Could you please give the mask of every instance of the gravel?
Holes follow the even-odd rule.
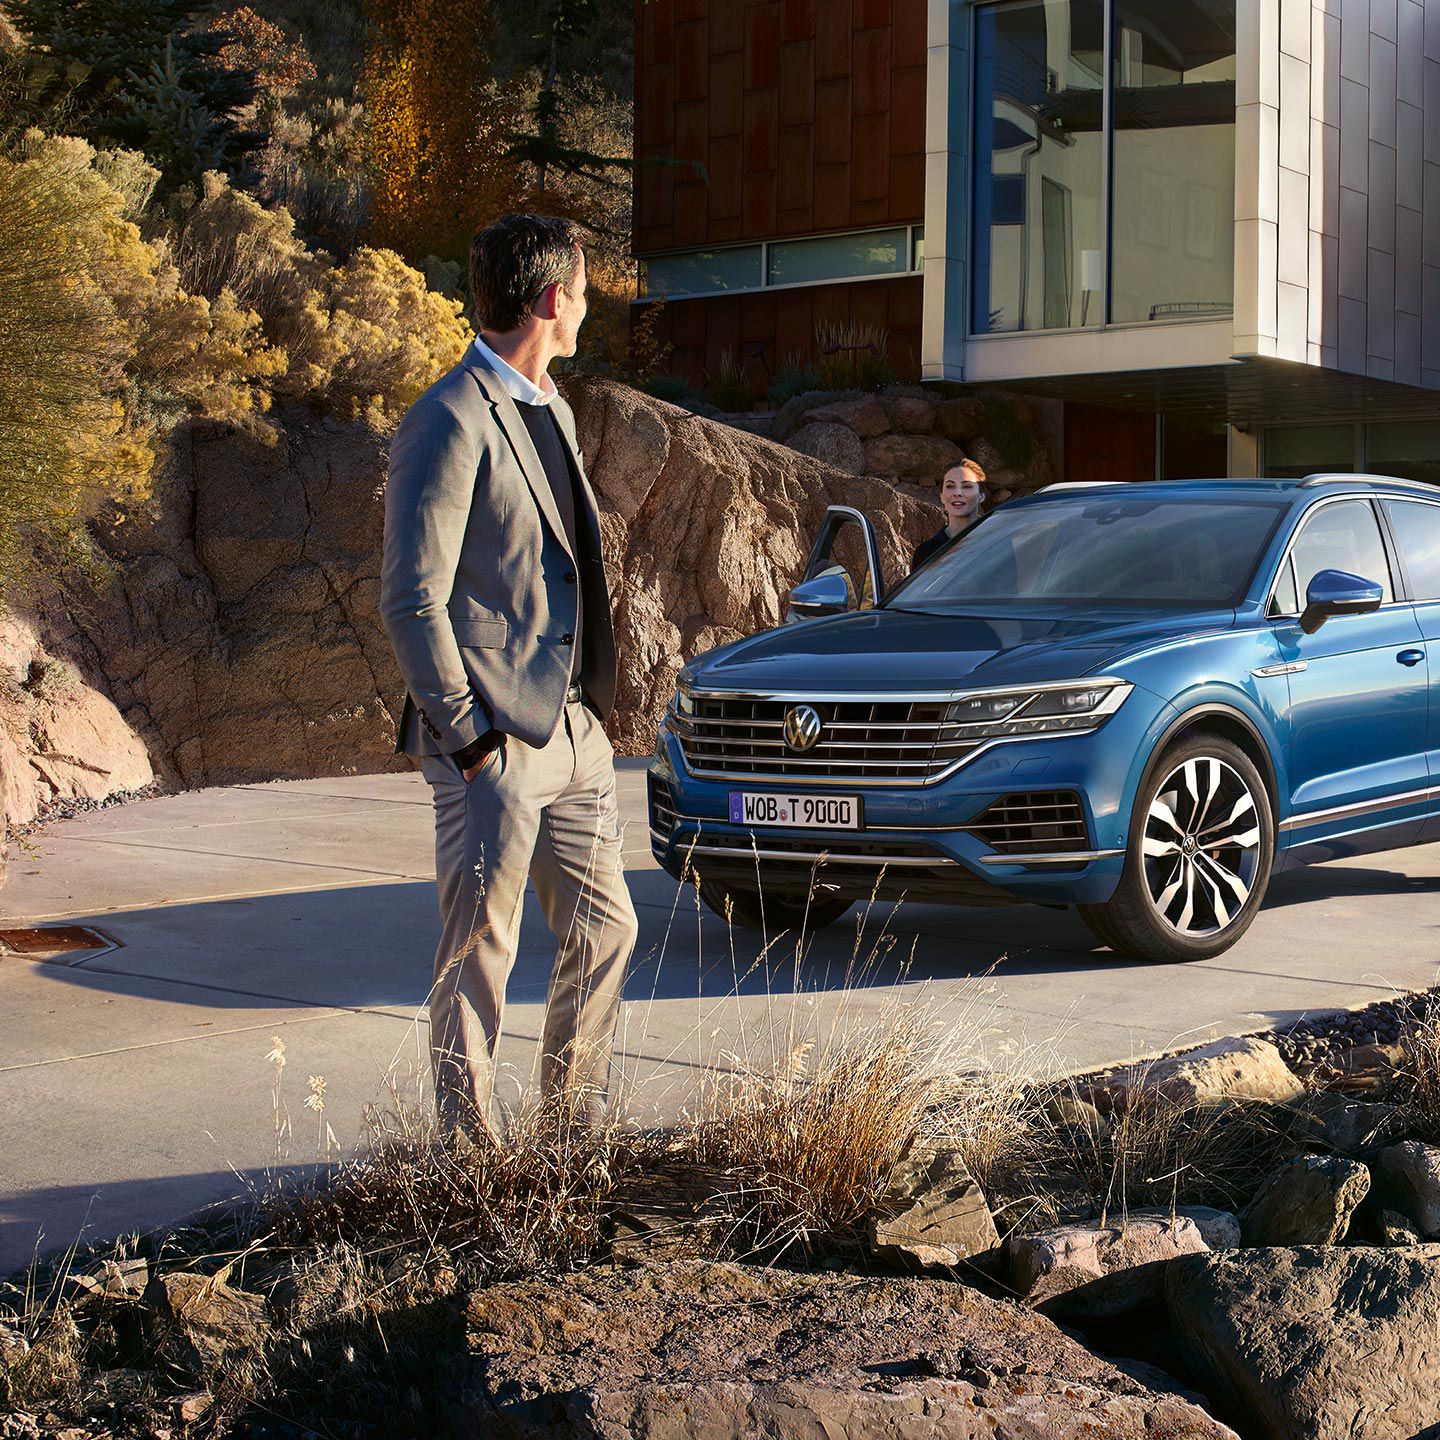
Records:
[[[1306,1017],[1269,1033],[1268,1037],[1277,1047],[1288,1066],[1300,1069],[1324,1065],[1337,1059],[1342,1052],[1358,1044],[1397,1044],[1407,1028],[1440,1002],[1440,986],[1430,989],[1377,1002],[1356,1011],[1332,1013]]]

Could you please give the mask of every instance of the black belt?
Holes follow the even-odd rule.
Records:
[[[577,704],[582,703],[583,699],[582,686],[578,683],[572,683],[569,687],[566,693],[566,704]]]

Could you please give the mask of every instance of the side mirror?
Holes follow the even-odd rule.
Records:
[[[791,593],[789,607],[791,618],[812,619],[842,613],[856,607],[852,584],[844,571],[823,573],[796,586]]]
[[[1383,587],[1378,583],[1341,570],[1328,569],[1317,572],[1311,580],[1307,589],[1306,606],[1298,622],[1305,634],[1313,634],[1331,617],[1371,613],[1379,608],[1383,599]]]

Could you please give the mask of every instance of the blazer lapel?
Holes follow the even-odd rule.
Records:
[[[549,481],[525,424],[514,401],[496,374],[467,355],[466,366],[492,405],[496,419],[507,439],[536,502],[555,536],[573,562],[576,558],[571,552],[564,525]]]

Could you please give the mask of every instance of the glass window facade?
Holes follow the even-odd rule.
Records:
[[[762,247],[758,245],[745,246],[660,256],[641,261],[643,293],[653,296],[758,288],[762,282]]]
[[[673,253],[643,258],[640,262],[640,294],[645,297],[701,295],[718,292],[863,279],[910,273],[923,269],[923,226],[898,226],[779,241]]]
[[[1003,0],[976,10],[974,40],[973,333],[1072,328],[1230,314],[1233,307],[1235,0]]]
[[[1274,427],[1266,430],[1264,437],[1264,474],[1271,478],[1300,478],[1313,473],[1349,473],[1354,471],[1354,427],[1348,423],[1327,425]]]
[[[777,285],[906,272],[909,266],[907,229],[901,228],[771,243],[768,247],[768,284]]]
[[[1364,444],[1367,471],[1398,477],[1440,484],[1440,423],[1432,421],[1372,423],[1365,426]]]
[[[1114,0],[1111,183],[1113,201],[1110,240],[1110,318],[1117,322],[1168,320],[1191,315],[1230,314],[1233,304],[1233,205],[1235,162],[1235,0]]]
[[[975,40],[975,192],[973,204],[974,300],[971,329],[976,333],[1076,327],[1102,323],[1103,105],[1105,0],[1017,0],[977,10]]]

